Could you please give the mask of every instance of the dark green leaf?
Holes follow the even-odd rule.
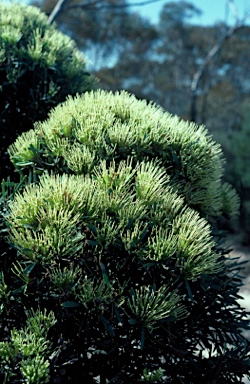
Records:
[[[90,244],[92,246],[97,246],[97,242],[92,240],[88,240],[88,244]]]
[[[127,229],[131,229],[133,223],[133,219],[131,218],[128,219]]]
[[[120,322],[118,323],[123,323],[123,321],[118,309],[116,305],[114,305],[114,309],[118,320]]]
[[[11,292],[12,295],[16,295],[23,292],[27,289],[27,285],[26,284],[17,289]]]
[[[65,308],[74,308],[82,306],[78,303],[73,301],[67,301],[63,303],[62,302],[62,307]]]
[[[189,283],[188,282],[186,278],[185,281],[185,282],[189,297],[193,302],[194,300],[191,290]]]
[[[151,267],[156,265],[156,262],[153,262],[149,263],[143,264],[143,266],[146,270],[147,269]]]
[[[132,325],[136,324],[137,322],[137,320],[135,319],[131,319],[133,318],[129,319],[129,323]]]
[[[34,268],[36,264],[37,263],[32,263],[24,269],[23,272],[25,275],[29,275],[29,274]]]
[[[145,344],[145,330],[143,326],[141,333],[141,349],[143,349]]]
[[[97,232],[96,227],[89,223],[87,224],[89,229],[96,235],[97,235]]]
[[[100,264],[99,263],[101,269],[102,275],[105,282],[108,287],[111,287],[107,272],[105,266],[101,261]]]
[[[108,320],[102,315],[100,315],[100,318],[104,325],[106,329],[110,334],[111,336],[115,336],[115,333],[113,328],[110,324]]]

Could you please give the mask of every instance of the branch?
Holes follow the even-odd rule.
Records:
[[[146,0],[144,1],[139,2],[135,3],[121,4],[114,5],[116,4],[105,5],[101,5],[98,9],[113,9],[126,8],[134,6],[142,6],[157,2],[163,0]],[[96,1],[87,3],[88,4],[74,4],[70,6],[69,5],[66,9],[80,8],[84,8],[90,10],[96,10],[96,8],[91,8],[91,6],[96,4],[101,1],[99,0]]]
[[[98,0],[90,1],[86,3],[75,4],[67,6],[65,6],[65,5],[68,0],[58,0],[58,1],[51,13],[48,19],[48,24],[49,24],[53,23],[58,16],[63,12],[72,9],[80,8],[81,9],[92,10],[109,9],[113,9],[126,8],[134,6],[142,6],[157,2],[163,0],[146,0],[135,3],[123,4],[118,4],[102,5],[103,0]],[[96,7],[97,6],[99,2],[100,6]]]
[[[233,0],[228,0],[228,5],[231,9],[231,10],[236,22],[240,21],[239,20],[239,15],[237,7],[235,5]]]
[[[196,121],[196,102],[198,87],[200,81],[206,69],[209,64],[213,59],[220,49],[221,50],[225,42],[235,34],[239,29],[243,28],[244,23],[249,16],[249,14],[246,14],[245,17],[240,20],[239,18],[238,11],[233,1],[234,0],[227,0],[228,4],[232,11],[233,15],[235,19],[235,25],[229,28],[225,34],[218,43],[213,46],[196,72],[193,77],[191,85],[191,97],[190,120],[192,121]]]
[[[47,21],[48,24],[52,24],[54,21],[58,16],[58,15],[64,11],[64,6],[67,1],[68,0],[58,0],[58,1],[50,14]]]
[[[193,77],[193,79],[191,85],[191,90],[192,92],[196,90],[198,86],[199,81],[208,65],[212,60],[216,54],[222,47],[227,40],[235,34],[235,32],[239,30],[242,26],[232,26],[223,37],[220,42],[214,45],[207,55],[203,62],[200,66],[198,70]]]

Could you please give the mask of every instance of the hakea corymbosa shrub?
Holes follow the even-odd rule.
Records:
[[[188,205],[193,207],[204,215],[219,216],[223,213],[230,216],[238,212],[239,202],[237,196],[229,184],[225,184],[221,182],[223,171],[223,159],[220,145],[214,142],[204,127],[183,121],[178,118],[174,117],[152,104],[147,105],[146,101],[140,101],[124,92],[115,95],[101,91],[97,91],[73,98],[69,97],[67,101],[50,112],[48,121],[35,123],[35,129],[21,135],[9,149],[11,159],[17,169],[33,169],[36,174],[46,169],[55,173],[91,174],[95,166],[99,164],[101,160],[113,160],[117,163],[132,156],[132,167],[139,161],[158,159],[169,175],[169,182]]]
[[[0,94],[0,117],[1,145],[0,149],[1,163],[0,180],[9,175],[11,169],[7,164],[9,159],[6,153],[7,147],[16,139],[17,135],[32,128],[35,121],[44,120],[50,108],[65,100],[67,95],[79,93],[92,89],[94,85],[94,80],[86,71],[85,59],[81,52],[77,49],[73,40],[63,34],[53,25],[48,24],[46,16],[36,7],[4,3],[0,5],[0,81],[1,85]]]
[[[0,344],[1,368],[6,382],[53,383],[130,383],[147,382],[170,383],[241,383],[243,375],[249,373],[249,343],[242,334],[242,329],[248,329],[247,314],[237,301],[241,281],[238,275],[241,266],[229,259],[221,247],[215,225],[216,216],[236,214],[238,201],[233,189],[221,182],[223,163],[220,147],[212,140],[205,129],[179,120],[154,105],[149,105],[124,92],[115,94],[99,91],[71,98],[51,111],[48,120],[36,124],[35,129],[21,135],[9,149],[11,159],[22,178],[13,195],[7,196],[7,184],[3,183],[3,206],[6,210],[4,217],[8,231],[6,239],[16,251],[16,257],[9,258],[7,252],[1,257],[1,316],[3,340]],[[43,335],[33,325],[42,324]],[[28,334],[21,343],[19,335]]]

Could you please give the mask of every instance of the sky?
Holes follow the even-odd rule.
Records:
[[[192,19],[192,23],[202,25],[211,25],[217,22],[226,22],[231,24],[235,22],[232,11],[226,7],[227,0],[185,0],[191,3],[202,12],[201,16],[196,17]],[[148,19],[153,23],[157,23],[159,19],[159,15],[162,8],[165,3],[172,2],[177,2],[182,0],[157,0],[157,2],[146,5],[136,7],[136,6],[131,7],[131,11],[135,11],[140,13],[140,14]],[[250,0],[232,0],[237,10],[239,18],[243,18],[247,12],[248,14],[247,23],[250,24]],[[128,0],[128,2],[132,4],[146,1],[148,0]],[[26,4],[29,3],[29,0],[18,0]]]
[[[211,25],[217,22],[225,21],[227,12],[226,11],[226,0],[187,0],[191,3],[197,8],[202,11],[202,15],[192,20],[193,23],[203,25]],[[161,9],[164,4],[170,2],[169,0],[158,0],[157,2],[150,4],[138,7],[131,7],[131,10],[140,12],[143,16],[147,18],[154,23],[157,23],[159,15]],[[234,0],[234,3],[237,9],[239,17],[242,18],[246,12],[250,13],[250,0]],[[230,24],[236,20],[232,17],[232,13],[229,9],[229,19],[227,19]],[[130,3],[137,3],[143,0],[129,0]],[[170,0],[176,2],[181,0]],[[250,17],[247,19],[250,20]]]

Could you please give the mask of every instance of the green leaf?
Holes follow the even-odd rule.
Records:
[[[30,165],[33,165],[35,163],[31,162],[19,162],[15,164],[16,166],[23,167]]]
[[[30,150],[35,154],[33,155],[37,155],[38,151],[37,147],[36,149],[32,144],[27,148]]]
[[[134,220],[131,218],[129,218],[128,221],[127,228],[130,229],[131,229],[132,225]]]
[[[111,287],[107,272],[105,266],[101,261],[99,264],[101,269],[102,275],[105,282],[108,287]]]
[[[147,234],[148,232],[148,231],[146,228],[142,233],[140,237],[139,242],[142,242]]]
[[[151,267],[156,265],[156,262],[153,262],[149,263],[143,264],[143,266],[146,270],[147,269]]]
[[[62,307],[65,308],[74,308],[82,306],[78,303],[73,301],[67,301],[63,303],[62,302]]]
[[[87,225],[90,230],[96,235],[97,235],[97,232],[96,227],[89,223]]]
[[[97,246],[98,243],[97,242],[92,240],[88,240],[88,244],[92,246]]]
[[[188,282],[186,278],[185,281],[185,282],[189,297],[193,302],[194,300],[191,290],[189,283]]]
[[[137,320],[135,319],[131,319],[133,318],[129,319],[129,323],[132,325],[136,324],[137,322]]]
[[[16,295],[23,292],[27,289],[27,285],[26,284],[17,289],[11,292],[11,295]]]
[[[26,267],[23,271],[23,274],[28,275],[29,275],[29,274],[34,268],[36,264],[37,263],[31,263],[30,265]]]
[[[120,322],[118,323],[123,323],[123,321],[118,309],[116,305],[114,305],[114,309],[118,320]]]
[[[141,349],[143,349],[145,344],[145,329],[146,328],[142,327],[141,336]]]
[[[135,296],[135,292],[133,288],[130,289],[130,294],[131,296]]]
[[[104,325],[106,329],[110,334],[111,336],[115,336],[115,333],[113,328],[110,324],[108,320],[106,319],[105,318],[103,315],[100,315],[100,318]]]

